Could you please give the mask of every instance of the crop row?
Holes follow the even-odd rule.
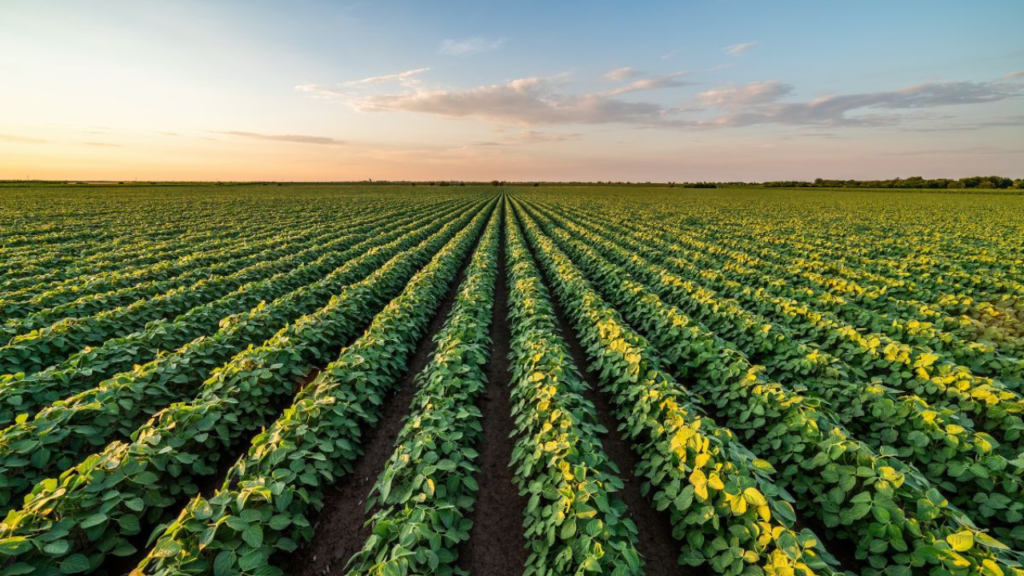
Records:
[[[574,369],[568,346],[558,331],[556,317],[550,298],[511,214],[506,215],[506,266],[509,273],[509,301],[511,394],[517,439],[512,458],[520,492],[529,499],[523,511],[529,552],[525,575],[565,575],[592,572],[621,576],[642,574],[642,562],[635,547],[637,528],[626,516],[625,504],[613,493],[623,487],[618,472],[603,449],[599,437],[602,432],[593,404],[583,395],[588,388]]]
[[[312,536],[311,517],[322,508],[326,489],[338,478],[351,472],[352,462],[360,456],[364,432],[378,423],[382,405],[404,372],[412,355],[476,239],[480,224],[465,228],[410,280],[404,291],[376,316],[364,335],[347,347],[301,392],[294,403],[267,430],[254,438],[248,452],[233,465],[220,489],[210,498],[195,497],[165,530],[135,572],[154,575],[253,572],[262,567],[267,575],[281,573],[274,564]],[[496,213],[491,213],[491,223],[467,271],[466,288],[487,273],[497,236]],[[421,536],[441,546],[438,534]],[[466,359],[470,370],[478,358]],[[469,349],[478,355],[480,348]]]
[[[1024,508],[1024,461],[1008,459],[994,450],[995,442],[990,436],[960,426],[951,416],[932,409],[925,401],[914,396],[898,396],[882,386],[856,383],[843,363],[818,349],[795,343],[783,329],[772,328],[761,318],[747,313],[734,302],[717,298],[671,275],[667,270],[615,245],[591,227],[586,231],[569,221],[561,220],[556,223],[574,234],[575,239],[564,231],[555,232],[555,236],[569,242],[578,257],[615,274],[632,276],[631,298],[652,291],[667,304],[680,307],[674,319],[681,322],[684,313],[724,340],[723,348],[740,352],[754,363],[765,366],[765,375],[783,384],[824,400],[835,409],[835,418],[873,448],[895,455],[901,460],[917,466],[932,483],[951,498],[953,504],[967,511],[980,525],[993,527],[1001,539],[1018,548],[1024,543],[1024,528],[1019,528]],[[683,330],[686,325],[679,324],[672,329]],[[609,257],[614,264],[601,261]]]
[[[242,259],[246,262],[274,257],[268,250],[289,243],[308,245],[327,235],[328,227],[322,224],[317,226],[304,226],[301,232],[270,235],[264,239],[250,239],[244,243],[233,243],[221,249],[195,252],[184,257],[162,261],[152,266],[126,273],[120,270],[105,274],[90,276],[86,282],[79,282],[37,295],[28,300],[11,300],[6,307],[9,320],[5,325],[5,334],[15,329],[22,330],[40,328],[63,317],[80,317],[130,303],[143,297],[151,297],[179,285],[191,283],[202,277],[222,273],[213,268],[233,259]],[[372,215],[365,218],[353,218],[347,227],[359,227],[386,220],[388,216]]]
[[[130,305],[83,318],[65,319],[46,328],[14,338],[8,346],[0,347],[0,374],[32,374],[58,363],[70,354],[88,346],[98,345],[111,338],[125,335],[145,327],[150,321],[174,317],[198,305],[221,298],[249,282],[262,279],[270,273],[280,272],[276,260],[271,259],[222,277],[212,277],[188,286],[182,286],[150,299],[140,300]],[[288,250],[280,250],[275,257],[289,254]]]
[[[215,332],[230,332],[242,346],[263,341],[262,331],[251,334],[253,326],[266,325],[262,317],[289,319],[290,302],[303,302],[310,293],[316,302],[325,301],[341,285],[336,282],[350,276],[354,264],[340,270],[336,269],[369,250],[390,244],[410,233],[437,230],[425,225],[433,217],[441,222],[455,212],[451,209],[425,211],[423,217],[391,222],[395,227],[387,233],[374,237],[375,228],[353,228],[348,235],[314,250],[324,254],[314,261],[263,280],[247,284],[220,299],[193,308],[177,318],[152,321],[143,330],[124,337],[107,340],[100,347],[86,349],[71,356],[59,365],[30,375],[0,377],[0,424],[9,424],[17,414],[30,414],[49,403],[95,386],[104,379],[129,370],[136,364],[149,364],[160,350],[172,350]],[[193,370],[202,366],[204,362],[196,362],[185,356],[184,366],[197,365]],[[208,349],[216,344],[196,342],[192,345]],[[162,363],[178,362],[174,359],[163,358]],[[272,302],[271,306],[260,306],[260,302]],[[291,265],[286,262],[282,269],[287,271]],[[284,316],[276,310],[283,307]],[[275,300],[285,298],[279,305]]]
[[[96,569],[107,555],[122,556],[134,554],[140,531],[164,520],[173,504],[198,493],[197,480],[212,475],[224,453],[248,440],[253,432],[272,422],[317,365],[323,364],[355,336],[389,300],[398,295],[417,270],[462,229],[480,230],[490,210],[485,208],[456,219],[416,247],[391,259],[368,277],[345,288],[322,309],[289,325],[261,346],[243,351],[213,373],[193,401],[169,405],[133,434],[131,443],[114,442],[57,478],[47,479],[35,486],[20,510],[11,511],[0,526],[0,541],[10,542],[13,555],[6,570],[37,574]]]
[[[129,279],[139,276],[137,272],[181,258],[187,258],[201,251],[224,248],[248,240],[257,241],[271,236],[279,231],[263,229],[254,218],[244,216],[236,221],[217,222],[218,226],[183,233],[155,242],[137,241],[129,234],[126,238],[105,242],[98,242],[94,254],[84,254],[87,243],[75,247],[80,249],[56,260],[48,259],[18,263],[17,273],[8,273],[0,284],[2,300],[22,300],[53,291],[66,291],[91,284],[88,280],[100,274],[112,275],[112,279],[124,277],[126,272]],[[297,217],[292,222],[298,223],[302,220]],[[97,242],[92,239],[87,245]],[[102,277],[95,280],[105,281]]]
[[[623,322],[616,310],[604,302],[566,257],[546,239],[541,237],[526,218],[520,218],[535,253],[576,330],[605,392],[609,395],[625,435],[632,443],[641,460],[637,470],[658,509],[670,511],[675,537],[686,541],[686,551],[680,560],[691,565],[707,564],[718,573],[739,575],[753,564],[768,573],[830,574],[834,571],[818,537],[806,529],[798,532],[793,529],[796,518],[790,502],[793,498],[772,481],[773,468],[768,462],[755,458],[728,429],[720,427],[692,406],[690,394],[670,375],[661,369],[658,357],[646,340]]]
[[[898,342],[925,347],[952,361],[966,365],[980,375],[987,375],[1003,379],[1008,385],[1021,386],[1024,373],[1024,361],[1002,353],[994,344],[976,340],[978,333],[970,329],[977,324],[961,316],[959,320],[951,317],[939,318],[914,314],[926,306],[909,306],[900,302],[899,315],[890,314],[887,308],[895,302],[885,294],[871,292],[826,270],[827,274],[819,273],[821,266],[817,261],[802,266],[794,263],[800,261],[767,249],[760,250],[760,257],[750,254],[755,250],[748,246],[740,246],[747,251],[739,251],[702,239],[691,238],[690,234],[673,233],[674,242],[684,242],[691,246],[690,258],[707,261],[707,266],[736,274],[734,279],[752,287],[762,287],[770,291],[782,292],[795,299],[813,304],[819,311],[833,313],[837,320],[869,328],[871,332],[880,332]],[[1019,352],[1005,339],[1002,344],[1010,353]],[[943,328],[938,328],[932,320],[938,320]],[[804,266],[810,267],[812,271],[805,271]]]
[[[924,348],[902,344],[882,334],[867,334],[851,325],[836,321],[834,317],[810,304],[784,296],[777,296],[764,287],[756,288],[730,278],[727,270],[695,266],[694,262],[702,257],[693,251],[680,252],[678,246],[659,235],[637,232],[633,244],[642,246],[646,255],[657,256],[672,273],[717,292],[721,297],[734,299],[749,311],[755,312],[788,329],[800,341],[819,346],[847,364],[854,375],[909,393],[915,394],[941,409],[949,409],[958,414],[963,426],[993,434],[1007,457],[1013,458],[1024,449],[1024,399],[998,382],[974,375],[969,368],[957,365]]]
[[[907,255],[899,260],[892,260],[893,251],[878,251],[874,238],[869,248],[858,251],[856,234],[845,238],[841,246],[832,241],[808,243],[774,230],[758,233],[705,230],[699,236],[676,225],[660,227],[700,251],[708,250],[746,264],[763,263],[785,272],[789,280],[806,282],[833,292],[841,297],[838,301],[851,316],[861,308],[883,313],[894,313],[915,323],[896,327],[883,324],[878,329],[901,330],[905,335],[937,329],[954,333],[968,340],[992,340],[995,347],[1010,351],[1019,350],[1020,340],[993,329],[981,319],[1013,311],[996,309],[985,297],[999,303],[1004,299],[999,295],[958,293],[941,274],[936,275],[936,267],[952,262],[924,255]],[[1000,275],[1000,270],[988,258],[983,266],[971,274],[980,278]]]
[[[501,208],[497,207],[470,264],[446,322],[434,338],[436,347],[429,363],[416,377],[417,389],[408,414],[395,442],[395,449],[385,464],[365,505],[375,511],[369,520],[372,532],[362,548],[349,562],[345,573],[354,576],[384,574],[433,574],[448,576],[455,573],[459,545],[469,539],[470,520],[467,516],[473,509],[478,485],[476,480],[478,455],[474,448],[484,432],[476,402],[486,385],[485,367],[490,356],[489,328],[492,318],[501,226]],[[420,325],[428,318],[420,315]]]
[[[798,508],[821,521],[832,533],[856,546],[858,558],[869,562],[867,573],[891,572],[927,566],[933,574],[966,570],[1009,570],[1019,559],[1003,555],[1006,546],[979,531],[955,509],[948,506],[944,497],[899,460],[877,454],[869,447],[853,439],[827,410],[764,379],[756,368],[715,335],[703,330],[678,310],[663,304],[657,295],[636,284],[612,266],[591,259],[588,276],[658,348],[674,373],[705,399],[720,420],[751,443],[751,448],[780,471],[775,482],[797,494]],[[545,254],[562,259],[564,268],[576,266],[539,228],[533,231]],[[573,250],[578,261],[585,261],[578,250]]]
[[[69,467],[95,447],[126,438],[156,411],[176,401],[193,396],[214,370],[240,352],[250,343],[261,343],[290,321],[316,311],[344,287],[368,275],[397,254],[414,247],[439,229],[442,222],[419,228],[389,243],[380,245],[352,259],[320,281],[306,285],[267,305],[259,305],[249,313],[227,323],[214,335],[197,339],[175,352],[103,382],[98,386],[44,409],[31,420],[26,419],[0,432],[0,508],[20,496],[39,480]]]
[[[0,329],[1,337],[8,343],[14,338],[34,330],[44,331],[50,326],[64,320],[75,318],[85,318],[115,308],[124,307],[205,281],[221,279],[242,271],[261,270],[287,257],[333,239],[338,234],[319,228],[301,234],[275,238],[269,242],[246,246],[242,249],[235,247],[214,253],[209,258],[201,257],[184,264],[190,268],[181,274],[136,283],[130,287],[110,293],[95,293],[80,297],[70,302],[41,310],[21,317],[11,317]]]

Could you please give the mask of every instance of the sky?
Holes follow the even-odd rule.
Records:
[[[0,179],[205,180],[418,180],[751,181],[826,178],[958,177],[977,174],[1024,175],[1024,0],[899,0],[691,0],[680,2],[400,1],[130,0],[3,0],[0,53]]]

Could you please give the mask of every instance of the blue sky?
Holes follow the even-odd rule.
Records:
[[[0,107],[0,177],[328,180],[374,178],[649,180],[752,180],[827,177],[959,176],[982,172],[1024,177],[1024,55],[1024,2],[901,1],[879,2],[717,0],[702,2],[445,2],[93,1],[45,3],[14,0],[4,4],[5,33],[0,38]]]

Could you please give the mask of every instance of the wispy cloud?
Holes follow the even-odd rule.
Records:
[[[402,82],[407,81],[431,69],[424,67],[391,74],[370,77],[359,80],[347,82],[343,85],[350,86],[368,86],[381,84],[395,81]]]
[[[267,134],[239,131],[222,131],[217,133],[226,135],[259,140],[307,144],[326,145],[341,145],[346,142],[338,140],[332,138],[319,136],[286,134],[282,135]]]
[[[601,96],[614,96],[632,92],[669,88],[681,87],[689,85],[690,83],[679,79],[690,74],[684,71],[680,71],[653,77],[639,79],[620,87],[605,91],[600,93]]]
[[[708,107],[731,108],[774,102],[792,91],[792,87],[777,81],[759,81],[740,86],[728,86],[701,92],[698,97],[702,104]]]
[[[500,47],[506,41],[503,39],[489,39],[478,36],[459,40],[451,39],[445,39],[441,41],[438,51],[442,54],[454,56],[466,56],[483,52],[494,50]]]
[[[908,128],[907,131],[922,132],[944,132],[971,131],[983,128],[1009,128],[1024,127],[1024,115],[1014,115],[1010,116],[998,116],[990,119],[971,122],[942,125],[934,125],[923,127]]]
[[[345,82],[335,85],[341,87],[324,86],[315,84],[297,85],[294,89],[322,98],[337,98],[353,96],[353,89],[361,89],[396,82],[405,87],[410,88],[418,86],[420,82],[418,77],[431,69],[425,67],[391,74],[374,76]]]
[[[1024,71],[1016,71],[1007,74],[1002,77],[1006,80],[1011,80],[1024,79]]]
[[[895,90],[824,96],[807,101],[785,101],[794,91],[793,87],[776,80],[724,86],[703,91],[683,106],[669,107],[653,102],[625,101],[616,97],[624,94],[690,85],[684,78],[688,73],[680,71],[663,75],[636,79],[616,88],[599,92],[576,94],[570,92],[567,83],[536,77],[523,78],[503,83],[462,89],[443,87],[430,89],[418,86],[396,93],[362,95],[356,96],[339,91],[320,91],[316,93],[340,99],[357,111],[378,113],[407,112],[454,118],[476,118],[501,124],[518,124],[526,126],[580,124],[618,124],[671,129],[710,129],[774,124],[791,126],[828,127],[893,126],[910,123],[914,118],[908,112],[949,106],[991,103],[1024,95],[1024,85],[1006,79],[983,82],[934,82],[915,85]],[[615,70],[605,75],[620,78],[636,77],[640,73],[629,68]],[[317,91],[309,87],[297,87],[304,91]]]
[[[456,118],[475,117],[492,121],[525,124],[564,124],[643,123],[656,120],[662,109],[657,104],[625,102],[599,94],[575,95],[558,93],[542,78],[522,78],[507,83],[478,87],[465,90],[421,90],[403,94],[370,96],[350,102],[356,109],[365,112],[416,112]]]
[[[107,142],[93,141],[88,141],[81,144],[92,147],[111,147],[109,148],[118,147],[116,148],[123,147],[119,144],[111,143]]]
[[[564,142],[581,138],[583,134],[577,133],[554,133],[529,130],[522,130],[517,135],[506,137],[502,140],[488,141],[475,141],[470,145],[480,147],[503,147]]]
[[[546,143],[563,142],[580,138],[583,135],[579,133],[549,133],[530,130],[524,130],[519,132],[519,141],[523,143]]]
[[[1001,82],[949,82],[920,84],[897,90],[821,97],[807,102],[776,102],[791,91],[788,86],[775,82],[760,82],[739,87],[714,90],[703,93],[704,103],[716,107],[741,109],[700,124],[724,127],[746,126],[762,124],[852,126],[898,125],[903,119],[894,114],[863,113],[874,111],[896,111],[993,102],[1021,96],[1022,90]]]
[[[637,70],[631,67],[623,67],[607,72],[603,76],[606,80],[615,81],[623,81],[645,75],[643,71]]]
[[[48,140],[36,138],[19,136],[16,135],[0,134],[0,142],[4,142],[20,144],[45,144],[50,142]]]
[[[306,93],[319,98],[336,98],[351,96],[352,92],[326,86],[311,84],[301,85],[294,86],[296,90]]]
[[[727,55],[738,56],[759,45],[755,42],[747,42],[749,43],[744,43],[732,45],[725,48],[724,51]]]
[[[973,155],[982,156],[1010,154],[1011,155],[1024,154],[1024,149],[1004,149],[991,146],[976,146],[974,147],[947,149],[940,149],[918,150],[888,152],[883,154],[893,156],[938,156],[961,155]]]

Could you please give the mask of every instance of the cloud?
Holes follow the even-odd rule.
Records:
[[[474,117],[492,121],[525,124],[563,124],[648,123],[656,120],[662,110],[657,104],[625,102],[613,99],[601,94],[574,95],[557,93],[542,79],[534,77],[514,80],[508,83],[484,86],[463,90],[419,90],[403,94],[370,96],[350,102],[356,109],[365,112],[415,112],[455,118]]]
[[[658,76],[636,80],[626,85],[600,93],[603,96],[613,96],[633,92],[658,89],[688,86],[690,83],[678,79],[688,75],[689,73],[684,71],[680,71]]]
[[[973,147],[952,149],[935,149],[927,150],[887,152],[886,155],[897,156],[933,156],[956,155],[980,155],[985,156],[992,155],[1013,154],[1011,155],[1024,154],[1024,149],[1004,149],[991,146],[977,146]]]
[[[1024,126],[1024,115],[1013,115],[1009,116],[998,116],[988,120],[957,124],[909,128],[908,131],[921,132],[937,132],[970,131],[977,130],[983,128],[1004,128]]]
[[[84,145],[94,147],[123,147],[119,144],[111,143],[107,142],[91,141],[81,143]]]
[[[256,133],[240,131],[223,131],[218,133],[227,135],[260,140],[308,144],[325,145],[340,145],[346,142],[327,137],[304,135],[277,135]]]
[[[567,84],[550,78],[528,77],[502,83],[462,89],[445,87],[429,88],[412,86],[401,92],[355,95],[339,90],[308,86],[296,87],[301,91],[340,99],[357,111],[370,113],[407,112],[450,118],[474,118],[501,124],[517,124],[525,126],[583,124],[624,124],[649,128],[682,129],[710,129],[774,124],[792,126],[823,127],[893,126],[922,120],[922,111],[947,106],[991,103],[1024,95],[1024,85],[1006,80],[982,82],[933,82],[915,85],[895,90],[824,96],[807,101],[785,101],[794,91],[794,87],[776,80],[761,81],[740,85],[728,85],[704,91],[683,105],[671,107],[652,102],[625,101],[615,97],[630,93],[691,85],[682,79],[688,73],[680,71],[663,75],[636,79],[616,88],[594,93],[574,94],[567,91]],[[610,71],[605,77],[626,78],[640,73],[628,68]]]
[[[731,86],[705,91],[698,94],[698,98],[706,107],[731,108],[774,102],[792,91],[792,87],[777,81],[759,81],[737,87]]]
[[[1015,71],[1017,72],[1012,72],[1005,75],[1003,77],[1004,80],[1011,80],[1024,79],[1024,71]]]
[[[483,52],[494,50],[500,47],[506,41],[503,39],[490,40],[480,36],[460,40],[446,39],[441,41],[438,51],[442,54],[454,56],[466,56]]]
[[[391,74],[368,77],[358,80],[348,81],[338,85],[349,88],[365,88],[395,82],[406,87],[414,87],[419,85],[418,76],[431,69],[424,67]],[[350,90],[313,84],[295,86],[296,90],[307,93],[319,98],[341,98],[353,96],[354,92]]]
[[[515,136],[511,136],[499,141],[476,141],[471,143],[471,146],[482,147],[503,147],[536,144],[554,143],[563,142],[580,138],[583,135],[579,133],[552,133],[529,130],[522,130]]]
[[[308,85],[299,85],[295,86],[296,90],[310,94],[316,97],[325,98],[333,98],[346,97],[351,95],[351,92],[334,88],[318,85],[310,84]]]
[[[855,112],[873,110],[896,111],[969,104],[978,104],[998,101],[1021,95],[1021,90],[1000,82],[943,82],[920,84],[897,90],[821,97],[807,102],[784,103],[773,100],[789,92],[786,86],[778,83],[759,83],[749,84],[730,93],[728,89],[708,91],[712,100],[719,97],[728,102],[730,97],[753,98],[753,106],[703,123],[718,126],[746,126],[762,124],[851,126],[897,125],[901,119],[898,115],[890,114],[850,115]]]
[[[0,134],[0,142],[4,142],[20,144],[45,144],[50,142],[48,140],[36,138],[19,136],[15,135]]]
[[[725,48],[724,51],[727,55],[738,56],[759,45],[755,42],[747,42],[749,43],[744,43],[732,45]]]
[[[604,78],[613,81],[622,81],[642,76],[645,75],[643,71],[636,70],[631,67],[623,67],[608,72],[602,76]]]
[[[419,75],[431,69],[429,67],[414,69],[392,74],[375,76],[345,83],[346,86],[368,86],[397,81],[401,82],[406,81]]]
[[[576,139],[583,136],[579,133],[548,133],[529,130],[524,130],[519,132],[519,141],[525,143],[543,143],[562,142]]]

